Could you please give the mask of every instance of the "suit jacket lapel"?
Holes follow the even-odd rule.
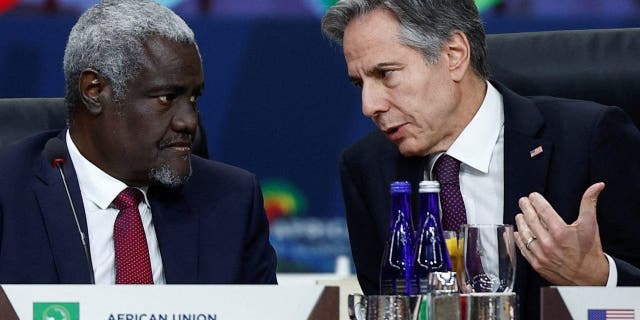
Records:
[[[91,283],[89,271],[92,265],[87,263],[79,232],[71,209],[59,170],[52,167],[42,155],[36,162],[34,169],[35,175],[39,178],[33,183],[33,188],[40,207],[48,238],[60,283]],[[75,170],[68,154],[67,155],[67,162],[64,167],[65,174],[80,226],[84,233],[87,234],[87,228],[84,208]],[[64,141],[65,130],[60,135]],[[89,245],[87,235],[87,246]]]
[[[158,188],[151,188],[149,193],[152,215],[161,254],[165,278],[168,283],[197,283],[198,277],[198,238],[199,226],[197,214],[189,208],[182,192],[171,192]]]
[[[547,171],[552,152],[552,143],[542,135],[544,120],[542,116],[531,100],[518,95],[497,83],[493,83],[503,96],[505,120],[504,125],[504,207],[503,220],[505,224],[515,225],[515,215],[521,211],[518,205],[518,199],[535,191],[545,194]],[[529,290],[528,280],[531,274],[535,274],[528,263],[521,255],[517,253],[517,275],[514,290],[524,296]],[[543,148],[542,152],[532,156],[531,151],[539,147]]]
[[[515,224],[515,215],[521,211],[518,206],[518,199],[529,194],[534,191],[544,193],[546,186],[547,171],[552,152],[552,142],[541,134],[544,124],[543,117],[532,101],[516,94],[497,83],[493,83],[503,95],[505,116],[504,131],[504,223]],[[531,151],[539,147],[543,149],[541,153],[531,155]]]

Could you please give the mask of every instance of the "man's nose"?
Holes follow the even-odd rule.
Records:
[[[375,116],[388,110],[388,102],[384,94],[384,90],[378,86],[374,83],[364,83],[362,87],[362,111],[364,115],[370,118]]]
[[[179,132],[183,132],[191,134],[195,134],[198,124],[198,113],[197,109],[196,104],[192,102],[187,99],[180,99],[179,104],[176,109],[177,110],[172,120],[172,126],[174,131]]]

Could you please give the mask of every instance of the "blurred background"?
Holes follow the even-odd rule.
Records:
[[[159,0],[183,17],[195,32],[204,63],[206,90],[199,104],[212,158],[245,168],[257,174],[261,181],[271,228],[271,239],[278,253],[278,272],[334,272],[337,264],[343,273],[352,268],[348,263],[350,254],[340,187],[337,161],[341,151],[374,127],[360,113],[359,90],[348,81],[341,49],[322,37],[319,26],[321,16],[334,0]],[[0,0],[0,97],[56,97],[64,95],[62,60],[68,33],[80,14],[97,1],[93,0]],[[502,33],[550,30],[640,27],[640,0],[476,0],[488,33]]]

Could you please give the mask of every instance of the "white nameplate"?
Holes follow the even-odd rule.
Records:
[[[337,300],[328,304],[336,306],[335,313],[337,318],[338,290],[333,288],[333,295],[326,296],[325,286],[317,285],[293,286],[256,285],[29,285],[1,285],[7,299],[3,303],[0,291],[0,319],[10,319],[11,307],[19,319],[58,319],[61,314],[64,319],[143,320],[218,320],[241,319],[309,319],[321,297]]]
[[[568,286],[566,287],[552,287],[549,289],[556,289],[569,314],[574,319],[640,319],[640,287],[590,287]],[[543,300],[543,310],[545,307]]]

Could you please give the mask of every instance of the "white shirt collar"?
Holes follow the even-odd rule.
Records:
[[[491,159],[495,144],[498,139],[504,123],[504,112],[502,95],[487,80],[487,91],[484,99],[476,114],[449,148],[446,153],[469,166],[484,173],[488,173]]]
[[[109,175],[100,169],[83,156],[77,148],[71,138],[68,129],[66,135],[66,142],[69,153],[75,169],[80,189],[84,197],[101,209],[104,210],[108,208],[119,193],[128,187],[125,183]],[[145,204],[149,205],[147,194],[148,186],[139,188],[143,192]]]

